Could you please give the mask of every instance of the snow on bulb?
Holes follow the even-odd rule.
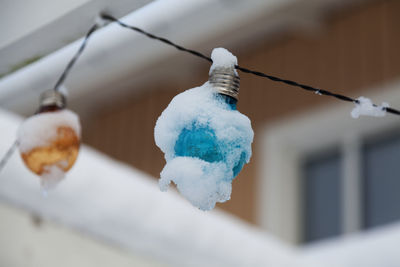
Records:
[[[25,120],[18,130],[18,141],[20,154],[26,166],[34,173],[40,176],[42,185],[45,190],[54,187],[59,181],[63,179],[65,172],[71,169],[77,158],[79,152],[80,140],[80,125],[78,116],[72,111],[65,109],[65,98],[61,93],[51,90],[44,93],[41,97],[41,106],[39,112]]]
[[[251,157],[251,144],[253,140],[253,132],[250,121],[247,117],[236,110],[236,106],[239,89],[239,78],[234,68],[237,63],[236,57],[224,48],[217,48],[212,51],[213,64],[211,68],[209,81],[199,87],[188,90],[176,96],[160,116],[155,127],[155,141],[157,145],[165,154],[166,164],[161,173],[161,177],[159,182],[161,190],[166,190],[171,181],[175,183],[179,191],[195,206],[203,210],[211,210],[217,202],[224,202],[230,199],[231,189],[231,183]]]

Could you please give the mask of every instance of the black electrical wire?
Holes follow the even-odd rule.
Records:
[[[0,162],[0,171],[2,170],[9,160],[18,146],[18,142],[16,139],[7,151],[3,157]]]
[[[172,46],[181,51],[187,52],[191,54],[204,59],[212,63],[212,59],[209,57],[197,51],[183,47],[165,38],[157,36],[141,29],[137,27],[125,24],[125,23],[111,16],[106,14],[102,14],[101,17],[106,20],[110,21],[115,22],[121,26],[135,31],[145,35],[146,36],[152,39],[158,40],[168,45]]]
[[[90,37],[98,28],[99,26],[95,23],[89,30],[85,36],[78,50],[69,62],[53,88],[55,91],[59,91],[61,86],[68,75],[72,67],[73,67],[77,60],[80,56],[85,48]]]
[[[253,75],[261,77],[266,78],[273,81],[282,83],[309,91],[313,92],[316,94],[321,95],[330,96],[343,101],[359,104],[359,100],[343,95],[331,92],[327,90],[317,88],[290,80],[284,79],[270,75],[257,71],[252,70],[235,64],[235,68],[245,73],[253,74]],[[206,60],[212,63],[213,62],[211,58],[197,51],[183,47],[165,38],[157,36],[144,30],[134,26],[129,25],[119,20],[114,17],[107,14],[102,14],[101,17],[105,20],[115,22],[121,26],[135,31],[140,33],[152,39],[160,41],[177,49],[191,54]],[[396,109],[388,107],[382,107],[382,110],[396,115],[400,115],[400,111]],[[379,107],[378,106],[374,104],[375,107]]]

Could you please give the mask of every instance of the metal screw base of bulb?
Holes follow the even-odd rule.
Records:
[[[62,109],[66,107],[66,99],[64,95],[59,92],[55,90],[47,90],[40,95],[40,107],[42,108],[51,107],[55,107],[59,109]]]
[[[239,90],[240,84],[240,78],[235,74],[234,69],[230,68],[215,68],[211,73],[209,77],[209,81],[210,83],[215,89],[218,93],[230,96],[236,99],[238,99]]]

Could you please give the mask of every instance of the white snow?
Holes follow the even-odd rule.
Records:
[[[166,190],[170,181],[176,183],[179,191],[194,205],[204,210],[209,210],[213,208],[216,202],[223,202],[230,199],[232,173],[232,169],[239,160],[243,151],[246,155],[246,162],[249,162],[251,155],[251,144],[253,140],[253,132],[250,121],[247,117],[236,110],[229,109],[226,103],[215,97],[215,89],[207,82],[201,86],[188,90],[174,97],[167,108],[163,112],[157,121],[154,131],[156,145],[165,153],[166,165],[161,173],[160,186],[162,190]],[[174,149],[177,140],[182,130],[192,128],[194,123],[198,127],[207,126],[214,130],[218,141],[222,143],[221,149],[226,158],[226,162],[219,162],[211,164],[202,160],[185,157],[184,159],[176,157]]]
[[[225,174],[228,170],[226,165],[222,163],[210,163],[197,158],[185,157],[178,157],[170,160],[161,173],[160,188],[162,191],[166,191],[171,180],[175,182],[180,193],[194,205],[202,210],[209,210],[214,208],[216,202],[224,202],[230,199],[230,197],[232,186],[230,180],[225,180]]]
[[[23,122],[18,130],[17,137],[19,143],[19,147],[20,151],[24,153],[29,151],[36,147],[40,147],[52,144],[51,143],[57,135],[57,128],[61,126],[70,126],[80,138],[81,130],[79,118],[75,113],[69,110],[65,109],[64,110],[52,112],[47,112],[34,115],[30,117]]]
[[[44,169],[44,173],[40,176],[41,180],[41,186],[43,191],[47,193],[47,190],[55,188],[55,187],[59,182],[65,178],[65,173],[61,168],[56,165],[52,165],[50,166],[45,166]]]
[[[355,107],[353,109],[351,113],[352,118],[357,118],[361,115],[378,117],[382,117],[386,115],[386,111],[385,108],[390,106],[389,105],[388,103],[384,102],[379,106],[374,106],[371,100],[368,98],[362,96],[357,99],[360,103],[355,103]]]
[[[209,74],[211,74],[214,69],[219,67],[226,68],[231,68],[237,65],[237,57],[235,56],[230,52],[224,48],[216,48],[212,50],[211,58],[213,61],[213,63],[210,69]],[[237,73],[235,69],[234,70],[236,75],[238,74]]]
[[[399,251],[400,243],[400,223],[383,226],[337,238],[325,241],[317,242],[307,246],[299,250],[299,261],[305,266],[310,266],[312,262],[314,266],[345,267],[363,266],[364,267],[396,267],[400,266],[400,255]]]
[[[59,90],[59,91],[64,97],[68,97],[69,93],[69,91],[67,87],[63,85],[60,85]]]

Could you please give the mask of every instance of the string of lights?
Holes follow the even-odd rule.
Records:
[[[256,71],[237,65],[234,67],[242,72],[269,79],[273,81],[282,83],[309,91],[313,92],[318,95],[324,95],[333,97],[340,100],[348,102],[359,103],[359,100],[343,95],[331,92],[330,91],[306,85],[290,80],[280,78],[275,76],[269,75],[259,71]],[[199,57],[212,63],[213,62],[211,58],[197,51],[183,47],[165,38],[157,36],[144,30],[134,26],[128,25],[121,21],[107,14],[102,14],[101,17],[105,20],[115,22],[121,26],[143,34],[148,37],[162,42],[168,45],[172,46],[181,51],[189,53],[195,56]],[[396,115],[400,115],[400,111],[396,109],[388,107],[382,107],[385,111]],[[375,107],[379,106],[374,104]]]
[[[100,17],[102,21],[95,24],[89,29],[82,41],[80,47],[68,63],[61,75],[55,84],[52,90],[56,92],[59,92],[62,85],[68,76],[70,71],[84,51],[90,38],[94,32],[102,26],[107,21],[116,23],[122,27],[129,29],[142,34],[151,39],[157,40],[163,43],[173,47],[180,51],[185,52],[205,60],[213,64],[212,58],[198,51],[187,48],[177,44],[163,37],[158,36],[135,26],[129,25],[110,15],[106,14],[102,14]],[[303,89],[304,90],[312,92],[317,95],[323,95],[333,97],[339,100],[353,103],[360,104],[360,100],[344,95],[336,93],[323,89],[307,85],[294,81],[277,77],[258,71],[243,67],[239,65],[235,65],[234,68],[242,72],[268,79],[275,82],[283,83],[287,85]],[[2,170],[15,150],[18,146],[18,141],[15,141],[0,161],[0,171]],[[373,107],[378,107],[383,111],[396,115],[400,115],[400,110],[385,106],[379,106],[375,104],[372,104]]]

